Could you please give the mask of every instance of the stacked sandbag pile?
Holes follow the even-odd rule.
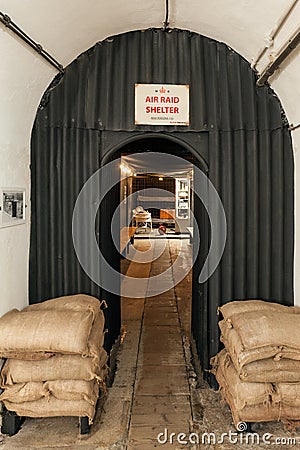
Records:
[[[91,296],[78,294],[78,295],[62,297],[31,305],[20,311],[16,309],[10,311],[0,318],[0,357],[7,359],[1,371],[1,388],[5,390],[0,394],[0,399],[8,410],[16,412],[20,416],[36,417],[71,416],[88,417],[90,424],[93,419],[100,388],[105,389],[104,381],[107,375],[107,354],[103,348],[104,336],[104,317],[99,300]]]
[[[212,371],[215,375],[220,387],[223,398],[229,405],[236,425],[240,422],[258,422],[284,419],[291,420],[300,420],[300,307],[289,307],[259,300],[232,301],[218,308],[224,318],[219,323],[221,334],[221,340],[224,344],[225,348],[211,359]]]

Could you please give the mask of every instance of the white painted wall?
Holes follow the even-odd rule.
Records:
[[[300,122],[300,51],[299,47],[289,58],[276,74],[274,74],[270,80],[275,91],[278,95],[289,120],[290,124],[298,125]],[[295,303],[300,306],[300,128],[292,131],[292,135],[294,154],[294,160],[295,168],[294,172],[295,190],[295,246],[294,269],[294,279]]]
[[[0,27],[0,52],[1,56],[0,81],[0,187],[26,187],[27,204],[30,205],[29,199],[30,191],[30,135],[41,93],[45,88],[45,80],[50,81],[56,72],[43,63],[33,53],[18,42]],[[28,301],[28,281],[29,231],[30,216],[25,224],[0,229],[0,316],[13,307],[20,308],[25,307]],[[30,206],[25,211],[30,215]]]
[[[165,0],[151,0],[144,2],[137,0],[92,0],[88,2],[80,0],[0,0],[0,10],[8,15],[34,39],[38,42],[65,66],[71,62],[76,56],[107,36],[137,29],[152,27],[161,27],[165,16]],[[26,187],[29,194],[30,180],[29,162],[30,158],[30,136],[38,104],[43,93],[56,73],[55,70],[29,49],[0,23],[0,92],[1,96],[0,109],[0,187]],[[292,0],[263,0],[256,2],[249,0],[214,0],[199,2],[199,0],[170,0],[170,26],[195,31],[226,43],[251,62],[264,43],[265,38]],[[1,290],[0,315],[14,307],[23,307],[27,302],[29,235],[29,220],[26,225],[0,229],[0,282]],[[300,84],[299,80],[300,66],[299,50],[289,60],[271,80],[272,86],[281,100],[290,122],[296,124],[300,122]],[[295,154],[296,212],[295,292],[296,301],[300,306],[300,210],[297,206],[300,200],[300,129],[293,133]],[[300,10],[298,5],[293,14],[282,29],[270,51],[275,51],[299,23]],[[259,70],[268,61],[267,55],[259,65]]]

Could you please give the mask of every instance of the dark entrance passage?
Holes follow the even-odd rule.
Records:
[[[151,216],[151,227],[144,230],[135,229],[135,242],[139,241],[145,237],[155,239],[160,238],[158,227],[163,223],[166,227],[166,238],[185,239],[189,243],[191,239],[189,231],[193,229],[195,219],[201,234],[201,246],[191,246],[191,251],[195,253],[190,259],[190,273],[188,289],[185,294],[191,299],[193,290],[196,295],[199,291],[192,288],[192,272],[199,274],[207,256],[209,244],[209,221],[204,207],[199,199],[194,194],[194,184],[197,184],[197,172],[194,179],[194,167],[200,169],[203,173],[207,174],[207,166],[205,162],[196,150],[176,135],[154,134],[141,134],[122,140],[107,153],[103,163],[117,161],[115,170],[124,171],[124,180],[110,192],[101,208],[102,226],[101,234],[103,237],[101,246],[107,260],[119,271],[125,274],[132,260],[125,257],[130,250],[130,246],[126,247],[122,239],[127,232],[132,232],[133,218],[133,211],[142,204]],[[185,220],[178,217],[179,212],[176,203],[179,199],[175,184],[189,175],[189,206],[195,217],[188,215],[189,219]],[[125,215],[127,220],[122,219],[118,237],[111,235],[111,222],[121,202],[122,205],[120,216]],[[120,266],[120,253],[114,245],[117,240],[123,253],[122,268]],[[198,149],[203,145],[202,151],[205,155],[205,139],[203,139]],[[161,188],[163,190],[162,197],[154,197]],[[143,273],[145,268],[143,263],[139,269]],[[165,219],[165,212],[173,219]],[[166,280],[161,279],[162,290]],[[177,284],[176,279],[170,288]],[[182,269],[183,276],[188,274]],[[133,294],[138,289],[133,287]],[[197,299],[192,303],[197,306]],[[192,326],[189,322],[189,332]],[[105,295],[110,296],[106,291]],[[195,262],[193,266],[192,258]]]

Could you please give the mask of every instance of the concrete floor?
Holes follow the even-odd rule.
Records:
[[[188,274],[177,286],[158,296],[150,297],[147,284],[144,285],[145,293],[139,298],[122,297],[122,310],[123,332],[117,356],[117,368],[113,384],[108,390],[108,394],[99,403],[98,410],[89,436],[78,435],[78,418],[27,419],[19,433],[12,437],[1,437],[0,444],[4,450],[20,449],[27,450],[39,449],[126,450],[147,450],[158,448],[169,450],[188,449],[253,449],[259,446],[240,441],[242,435],[233,435],[230,439],[226,436],[223,443],[219,442],[223,433],[235,432],[229,408],[220,402],[220,394],[212,390],[203,380],[199,372],[197,377],[191,361],[190,342],[191,294],[191,274]],[[152,262],[142,264],[133,261],[127,268],[127,275],[138,277],[153,276],[163,271],[175,261],[180,250],[184,260],[189,261],[191,248],[187,240],[170,240],[160,257]],[[261,439],[265,432],[285,440],[277,448],[295,448],[295,445],[286,445],[287,439],[297,437],[294,431],[286,431],[281,423],[254,424],[253,429]],[[178,433],[185,433],[194,443],[196,434],[203,443],[196,445],[188,443],[178,443]],[[140,240],[136,243],[142,251],[147,249],[149,245],[146,240]],[[211,443],[207,442],[208,437],[203,433],[216,433],[210,437]],[[271,448],[266,444],[260,443],[259,448]],[[186,442],[187,437],[179,436],[179,440]],[[159,444],[157,437],[159,433],[163,433]],[[161,246],[163,241],[159,240],[154,245]]]

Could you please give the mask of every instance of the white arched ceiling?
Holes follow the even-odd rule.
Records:
[[[0,11],[6,14],[65,67],[81,53],[108,36],[133,30],[154,27],[162,27],[165,17],[165,0],[150,0],[146,2],[139,0],[50,0],[0,0]],[[29,190],[30,135],[40,98],[57,71],[32,50],[3,25],[0,23],[0,84],[1,88],[0,119],[1,128],[0,139],[0,186],[25,186]],[[196,32],[226,43],[251,62],[265,43],[267,37],[280,17],[294,1],[290,0],[262,0],[258,2],[251,0],[169,0],[170,8],[169,22],[171,28],[181,28]],[[29,220],[26,226],[22,226],[0,229],[0,282],[4,300],[0,306],[0,314],[10,307],[17,307],[26,304],[27,296],[29,225]],[[298,124],[300,120],[300,69],[299,48],[269,81],[281,100],[290,123]],[[276,38],[268,53],[276,52],[283,42],[295,31],[300,21],[300,4],[297,4]],[[296,203],[300,196],[300,158],[296,149],[300,147],[300,129],[293,132],[296,169]],[[297,238],[300,234],[300,213],[296,206],[296,245],[295,274],[300,273],[300,245]],[[257,66],[260,71],[268,61],[267,53]],[[300,277],[296,281],[296,301],[300,293]],[[14,281],[17,272],[19,282]]]

